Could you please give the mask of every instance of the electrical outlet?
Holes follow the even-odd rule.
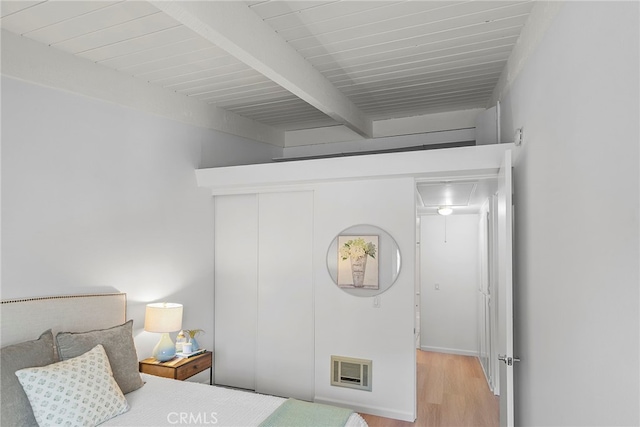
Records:
[[[379,296],[375,296],[373,299],[373,307],[376,308],[380,308],[380,298]]]
[[[441,284],[437,283],[435,285],[435,290],[440,290],[440,285]]]

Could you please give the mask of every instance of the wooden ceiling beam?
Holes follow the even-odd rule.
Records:
[[[151,3],[170,16],[295,95],[340,123],[365,137],[372,137],[372,120],[333,85],[243,2],[227,1],[192,2],[151,1]]]

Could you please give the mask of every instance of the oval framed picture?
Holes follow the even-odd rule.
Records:
[[[374,225],[361,224],[352,226],[340,232],[333,240],[329,246],[327,254],[327,269],[332,279],[337,286],[349,294],[365,297],[377,295],[387,290],[396,280],[400,272],[401,260],[399,247],[391,235],[384,230]]]

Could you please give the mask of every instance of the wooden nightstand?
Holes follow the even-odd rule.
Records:
[[[213,373],[212,363],[213,361],[213,353],[207,350],[205,353],[188,358],[180,359],[175,359],[165,362],[161,362],[152,357],[143,360],[139,362],[139,371],[147,374],[180,380],[184,380],[205,370],[210,368],[210,385],[212,385]]]

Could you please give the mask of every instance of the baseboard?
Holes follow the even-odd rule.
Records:
[[[328,398],[325,398],[316,396],[313,402],[317,403],[331,405],[351,409],[359,413],[363,413],[388,418],[410,422],[414,422],[416,418],[414,414],[395,410],[389,408],[373,407],[351,402],[339,401]]]
[[[460,355],[467,356],[478,357],[478,352],[469,350],[457,349],[439,347],[425,346],[421,346],[420,349],[424,351],[429,351],[443,353]]]

